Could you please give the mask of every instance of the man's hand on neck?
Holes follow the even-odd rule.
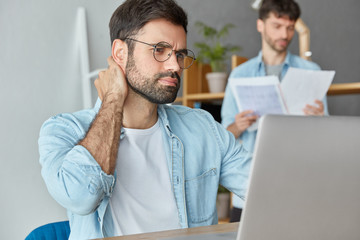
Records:
[[[112,57],[108,57],[109,68],[105,71],[99,73],[99,77],[95,82],[99,97],[102,101],[101,107],[98,113],[86,135],[79,143],[89,151],[105,173],[109,174],[113,174],[115,169],[121,130],[123,115],[124,104],[128,95],[128,88],[124,74],[121,68],[113,61]]]

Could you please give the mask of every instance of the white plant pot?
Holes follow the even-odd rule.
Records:
[[[223,72],[211,72],[206,74],[206,80],[207,78],[210,93],[215,93],[224,92],[226,87],[227,79],[227,73]]]

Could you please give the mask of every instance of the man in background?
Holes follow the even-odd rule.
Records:
[[[175,101],[180,84],[182,70],[190,67],[195,57],[192,51],[187,48],[187,16],[183,9],[172,0],[126,0],[113,14],[109,23],[112,46],[111,56],[108,60],[109,68],[100,74],[95,83],[99,98],[94,108],[69,114],[60,114],[47,120],[41,128],[39,142],[40,162],[42,166],[42,174],[49,192],[61,205],[67,209],[71,228],[70,238],[76,240],[107,237],[217,224],[216,198],[219,183],[241,197],[244,197],[247,185],[250,156],[227,130],[215,121],[210,114],[202,110],[191,109],[183,106],[170,106],[165,104]]]
[[[299,68],[313,70],[320,70],[320,67],[315,63],[303,59],[290,53],[287,49],[295,33],[295,24],[300,15],[300,9],[297,3],[292,0],[263,0],[262,4],[259,10],[259,17],[257,21],[257,31],[261,34],[262,42],[262,48],[257,57],[251,59],[234,69],[228,78],[251,77],[255,77],[273,75],[278,76],[280,80],[284,77],[289,67]],[[239,113],[234,96],[228,83],[226,90],[221,112],[223,126],[227,128],[234,136],[240,140],[247,151],[253,152],[257,131],[249,131],[247,130],[259,117],[253,114],[252,108]],[[312,103],[307,104],[303,110],[305,115],[315,115],[322,116],[328,113],[326,99],[322,101],[318,100]],[[240,219],[244,201],[233,194],[232,202],[233,208],[231,212],[231,221],[239,221]]]

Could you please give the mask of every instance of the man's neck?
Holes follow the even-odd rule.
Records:
[[[123,127],[127,128],[140,129],[146,129],[152,127],[157,121],[158,117],[157,113],[157,109],[158,105],[150,102],[145,99],[137,94],[131,91],[128,96],[126,100],[124,105],[123,118]]]
[[[287,51],[279,52],[275,51],[272,49],[266,49],[266,47],[263,47],[262,50],[262,59],[266,65],[278,65],[282,64],[285,60],[287,53]]]

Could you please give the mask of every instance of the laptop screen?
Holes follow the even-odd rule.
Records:
[[[250,183],[238,235],[236,240],[251,240],[274,239],[278,240],[299,239],[360,239],[360,117],[311,117],[276,115],[268,115],[261,119],[255,147],[252,169],[250,176]]]

